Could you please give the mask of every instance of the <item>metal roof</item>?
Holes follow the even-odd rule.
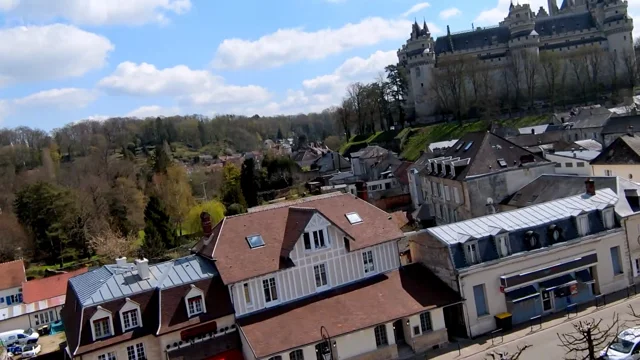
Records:
[[[552,154],[547,154],[549,155],[553,155],[565,157],[570,158],[575,158],[589,161],[593,159],[599,155],[601,151],[582,150],[584,151],[556,151],[556,152]]]
[[[448,244],[463,243],[468,240],[494,235],[502,231],[513,231],[532,227],[568,218],[582,213],[615,205],[619,197],[610,189],[598,190],[595,196],[583,194],[544,203],[510,211],[490,215],[432,228],[426,229],[430,234]]]
[[[70,279],[70,283],[76,293],[80,303],[84,306],[96,304],[156,288],[164,289],[216,276],[218,272],[211,262],[196,255],[191,255],[185,257],[149,266],[149,279],[141,279],[138,275],[137,266],[128,262],[125,266],[111,265],[106,265],[102,267]]]

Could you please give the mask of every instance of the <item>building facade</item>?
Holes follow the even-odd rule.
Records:
[[[548,160],[556,163],[555,172],[558,174],[583,175],[592,175],[590,161],[601,153],[598,151],[557,151],[553,153],[545,153],[544,157]]]
[[[468,31],[452,33],[447,25],[447,34],[434,39],[426,23],[421,28],[416,21],[413,25],[410,37],[397,53],[400,66],[405,69],[409,84],[408,88],[407,105],[420,121],[437,112],[438,101],[433,89],[437,71],[450,59],[461,57],[478,60],[473,67],[480,73],[486,74],[500,86],[505,86],[505,81],[499,81],[505,67],[515,63],[519,68],[523,68],[524,59],[536,59],[555,56],[566,59],[582,49],[598,49],[615,58],[617,71],[622,75],[624,58],[629,57],[635,58],[632,35],[633,21],[627,14],[627,1],[615,0],[565,0],[559,9],[555,0],[549,0],[548,9],[540,8],[536,14],[528,4],[511,5],[507,17],[496,26],[482,28],[478,27]]]
[[[619,137],[602,150],[600,155],[596,157],[590,162],[592,169],[592,174],[596,176],[618,176],[636,182],[640,180],[640,135],[635,135],[633,132]]]
[[[619,198],[610,189],[596,190],[592,183],[587,183],[587,193],[503,213],[424,230],[411,236],[411,252],[414,260],[424,264],[466,300],[464,308],[469,335],[476,336],[497,329],[496,315],[510,313],[514,324],[526,322],[535,317],[567,309],[571,306],[592,300],[598,294],[605,294],[624,289],[629,283],[630,266],[625,232],[615,214],[614,208]]]

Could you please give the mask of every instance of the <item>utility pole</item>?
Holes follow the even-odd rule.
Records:
[[[205,187],[206,182],[202,182],[201,184],[203,188],[204,196],[205,201],[207,201],[206,186]]]

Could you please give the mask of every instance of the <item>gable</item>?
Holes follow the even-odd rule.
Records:
[[[600,155],[593,159],[591,163],[593,165],[616,164],[640,164],[640,156],[639,152],[640,148],[640,138],[625,136],[618,138],[606,148],[602,151]]]
[[[307,232],[324,228],[329,227],[330,223],[327,219],[318,213],[315,213],[309,221],[306,226],[304,230],[306,232]]]
[[[93,315],[91,316],[90,321],[92,322],[95,320],[103,318],[112,316],[112,313],[101,307],[98,307]]]
[[[141,308],[140,307],[140,305],[136,302],[132,301],[131,299],[127,298],[125,303],[120,310],[121,313],[132,310]]]

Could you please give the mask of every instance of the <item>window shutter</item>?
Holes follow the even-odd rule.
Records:
[[[455,188],[454,186],[453,191],[454,195],[454,199],[455,203],[459,204],[461,202],[460,199],[458,188]]]
[[[640,263],[640,259],[636,258],[633,262],[633,276],[636,277],[638,276],[640,271],[639,267]]]
[[[450,199],[450,193],[449,186],[445,186],[444,189],[445,194],[445,198],[448,202]]]

